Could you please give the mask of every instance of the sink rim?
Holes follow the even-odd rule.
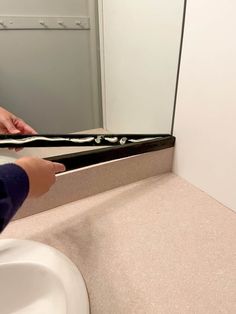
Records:
[[[89,301],[87,289],[83,278],[79,270],[71,260],[65,255],[55,248],[40,242],[30,240],[10,239],[0,239],[0,267],[4,265],[12,265],[27,264],[44,267],[50,272],[57,277],[63,286],[65,293],[68,309],[68,314],[81,313],[89,313]],[[75,295],[79,291],[79,298]]]

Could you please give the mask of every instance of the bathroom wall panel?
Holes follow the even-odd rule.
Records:
[[[184,41],[180,75],[179,90],[177,103],[174,133],[176,140],[174,171],[179,175],[209,194],[220,202],[236,211],[236,142],[235,138],[236,130],[235,120],[236,116],[236,98],[235,87],[236,65],[236,42],[234,36],[236,25],[235,13],[236,9],[236,2],[232,1],[211,0],[207,1],[203,0],[188,0]]]

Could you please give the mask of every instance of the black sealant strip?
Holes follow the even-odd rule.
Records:
[[[88,146],[99,147],[96,149],[75,153],[53,156],[44,159],[62,163],[66,166],[67,171],[105,162],[154,151],[156,151],[168,148],[173,147],[175,143],[175,137],[169,134],[111,134],[107,135],[103,134],[56,134],[50,135],[46,134],[40,135],[0,135],[0,147],[51,147]],[[68,141],[68,139],[80,140],[74,142]],[[36,136],[37,140],[30,141]],[[40,139],[45,136],[48,139]],[[25,139],[30,140],[28,143]]]
[[[128,145],[132,143],[143,143],[150,140],[156,140],[165,138],[169,136],[168,134],[55,134],[51,135],[47,134],[39,134],[35,135],[0,135],[0,147],[40,147],[65,147],[88,146],[123,146]]]
[[[52,161],[63,163],[66,167],[67,171],[81,168],[109,161],[123,158],[144,153],[156,151],[173,147],[175,143],[175,136],[167,135],[160,139],[149,140],[145,142],[129,144],[100,149],[96,149],[91,151],[69,154],[50,157],[45,159]]]

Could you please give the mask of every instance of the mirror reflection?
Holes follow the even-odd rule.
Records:
[[[0,0],[1,14],[0,39],[1,43],[0,58],[0,104],[3,108],[24,120],[33,129],[40,134],[91,133],[149,133],[170,134],[172,123],[183,14],[184,0],[167,1],[163,0],[129,0],[125,1],[109,0],[64,0],[59,3],[55,0],[32,1],[26,0],[19,1],[15,0],[8,1]],[[45,150],[38,148],[36,153],[41,157],[45,157]],[[66,148],[63,153],[79,150],[76,148]],[[58,149],[53,148],[49,154],[59,154]],[[32,153],[27,148],[24,154]]]

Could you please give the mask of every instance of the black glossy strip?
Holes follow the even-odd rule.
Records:
[[[47,134],[38,134],[36,135],[0,135],[0,147],[66,147],[89,146],[121,146],[128,145],[134,141],[140,141],[141,144],[151,139],[161,139],[165,138],[169,136],[168,134],[55,134],[51,135]]]
[[[168,148],[173,147],[175,143],[175,137],[169,135],[165,135],[162,139],[158,139],[146,141],[146,142],[116,146],[111,148],[98,149],[90,151],[85,152],[62,155],[46,158],[45,159],[57,162],[63,163],[66,167],[67,171],[84,167],[108,161],[122,158],[149,152],[156,151]]]

